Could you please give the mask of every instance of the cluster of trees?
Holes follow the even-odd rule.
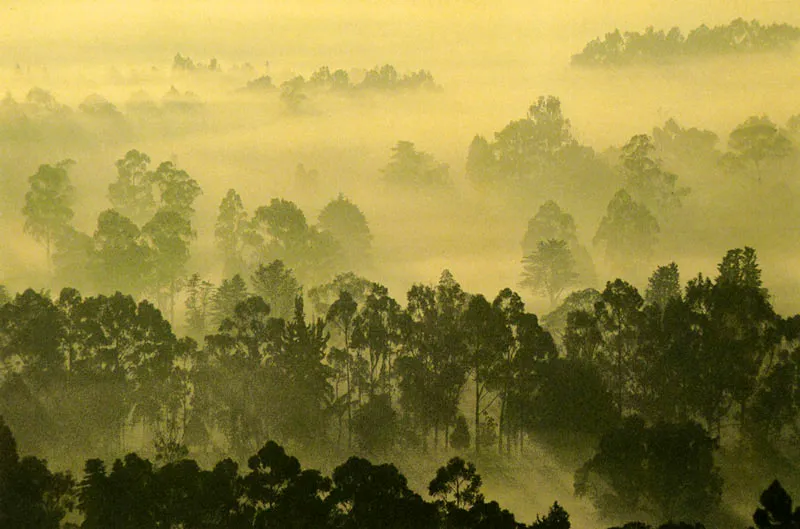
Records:
[[[258,267],[251,278],[252,292],[238,274],[216,288],[196,276],[189,281],[187,307],[190,338],[177,338],[154,305],[119,294],[84,298],[74,289],[64,289],[56,301],[29,289],[5,303],[0,311],[3,377],[2,409],[9,419],[53,432],[45,438],[66,446],[60,427],[73,419],[54,396],[73,392],[90,398],[94,387],[114,394],[90,422],[101,426],[104,439],[121,439],[138,424],[166,449],[186,444],[196,449],[213,446],[240,455],[254,450],[266,437],[310,447],[329,441],[368,453],[384,453],[401,448],[474,447],[476,453],[494,446],[500,453],[523,447],[525,436],[544,431],[572,431],[600,435],[625,416],[640,415],[650,424],[695,421],[719,435],[724,424],[736,421],[741,439],[766,452],[788,453],[800,430],[800,362],[798,317],[783,319],[772,310],[752,248],[729,250],[714,281],[699,275],[682,290],[676,264],[657,268],[643,298],[633,286],[618,278],[601,292],[587,290],[569,295],[558,311],[566,315],[551,326],[563,350],[512,290],[504,289],[492,300],[464,292],[450,273],[445,271],[436,285],[412,285],[403,308],[383,286],[347,273],[307,292],[317,318],[307,319],[300,284],[279,259]],[[463,413],[466,391],[474,408]]]
[[[712,279],[699,275],[681,289],[677,267],[674,263],[658,268],[651,277],[644,297],[631,285],[619,279],[608,283],[603,292],[584,292],[567,298],[565,304],[577,308],[567,314],[563,340],[567,360],[587,362],[594,366],[611,391],[611,398],[619,415],[640,414],[652,422],[664,421],[678,423],[694,419],[718,435],[725,421],[735,421],[742,439],[767,452],[780,447],[788,450],[797,439],[800,414],[799,388],[798,317],[781,318],[772,308],[767,291],[763,287],[754,249],[731,249],[719,264],[717,277]]]
[[[572,56],[572,64],[580,66],[616,66],[678,59],[682,57],[689,57],[772,51],[790,48],[800,37],[800,28],[785,24],[762,25],[758,20],[748,21],[738,18],[725,25],[715,26],[710,28],[704,24],[692,30],[685,37],[677,26],[668,31],[656,30],[650,25],[643,33],[614,31],[606,34],[602,40],[598,38],[588,43],[581,52]]]
[[[353,82],[349,73],[342,69],[331,70],[328,66],[323,66],[312,73],[307,80],[301,74],[287,80],[280,85],[281,99],[290,109],[297,110],[310,94],[324,92],[341,94],[346,93],[350,94],[365,91],[377,91],[386,92],[426,90],[436,90],[440,89],[430,72],[426,70],[421,70],[401,75],[391,64],[377,66],[364,72],[360,81]],[[268,90],[274,88],[270,76],[263,76],[247,83],[247,89]]]
[[[466,176],[476,185],[484,189],[501,189],[508,186],[519,190],[521,186],[537,187],[557,181],[571,190],[577,179],[586,184],[603,176],[603,169],[591,149],[578,143],[572,134],[570,121],[563,116],[560,99],[553,96],[542,96],[529,108],[525,118],[512,121],[494,135],[494,142],[480,135],[475,136],[469,147],[466,163]]]
[[[411,190],[428,190],[432,188],[443,188],[452,184],[449,174],[449,166],[445,163],[437,161],[434,156],[429,153],[418,150],[413,142],[407,141],[399,141],[392,149],[392,153],[389,163],[384,167],[383,172],[384,181],[390,185]]]
[[[303,469],[298,459],[270,440],[247,459],[247,469],[228,458],[216,463],[211,471],[203,469],[193,459],[177,458],[153,463],[130,452],[123,459],[116,459],[109,470],[101,459],[87,459],[82,478],[78,483],[70,473],[51,473],[46,462],[32,456],[20,458],[12,433],[0,416],[0,526],[27,529],[92,528],[153,529],[161,527],[192,527],[214,529],[285,527],[286,528],[570,529],[569,513],[555,501],[547,515],[524,525],[495,501],[487,501],[481,491],[482,480],[474,465],[457,456],[438,469],[428,486],[429,502],[408,487],[407,478],[392,464],[376,464],[355,455],[332,471],[330,478],[315,469]],[[760,496],[760,504],[752,517],[758,529],[795,528],[800,523],[800,508],[792,510],[792,499],[776,479]],[[658,529],[702,529],[702,524],[667,522]],[[662,483],[662,491],[677,484],[681,499],[697,491],[682,489],[678,483]],[[643,522],[630,522],[622,527],[640,529],[651,527]],[[625,484],[630,493],[638,484]],[[73,521],[64,522],[68,513]]]
[[[109,199],[114,207],[98,214],[96,230],[92,236],[79,231],[70,223],[73,217],[74,189],[70,184],[68,169],[72,162],[68,160],[55,165],[42,165],[29,179],[30,186],[22,212],[25,217],[24,230],[45,245],[48,264],[52,263],[61,284],[70,284],[83,288],[90,285],[104,292],[123,290],[137,294],[147,291],[163,307],[168,306],[172,309],[189,256],[189,244],[195,236],[191,220],[194,213],[193,202],[202,193],[199,185],[190,175],[170,162],[163,162],[154,170],[149,169],[150,157],[138,151],[132,150],[116,163],[118,179],[109,186]]]
[[[0,102],[0,126],[3,132],[0,147],[24,145],[31,146],[58,141],[58,145],[78,146],[87,145],[101,135],[104,141],[130,139],[133,135],[133,125],[140,122],[152,125],[154,120],[168,129],[174,128],[167,118],[178,116],[185,118],[202,105],[199,98],[190,91],[182,92],[173,86],[158,100],[141,91],[132,95],[124,108],[120,108],[100,94],[90,94],[75,108],[59,102],[51,92],[38,87],[31,88],[21,100],[17,100],[8,92]],[[8,156],[18,156],[19,152],[9,151]]]
[[[45,246],[48,264],[52,264],[57,284],[74,286],[80,290],[110,293],[118,290],[152,297],[162,309],[169,308],[170,320],[174,321],[175,296],[191,281],[186,268],[190,257],[190,245],[197,235],[192,225],[194,201],[202,192],[196,180],[170,162],[163,162],[151,170],[149,156],[134,149],[116,162],[117,178],[109,186],[108,197],[113,207],[98,214],[96,231],[91,235],[80,232],[72,224],[75,191],[67,173],[73,161],[67,160],[55,165],[42,165],[29,179],[29,187],[22,212],[25,218],[24,230]],[[301,210],[292,202],[275,198],[266,206],[258,207],[251,217],[245,210],[240,195],[231,188],[221,202],[215,230],[216,243],[223,258],[225,277],[256,272],[279,260],[292,268],[303,283],[320,284],[341,269],[361,270],[370,263],[371,236],[366,219],[358,207],[341,194],[327,204],[319,214],[317,225],[310,226]],[[294,294],[288,304],[293,305]]]
[[[636,134],[622,147],[597,157],[590,148],[579,145],[572,135],[569,120],[562,115],[559,98],[543,95],[529,110],[525,118],[511,122],[490,141],[477,135],[469,147],[466,166],[467,177],[478,189],[504,192],[507,197],[524,196],[531,189],[570,201],[603,182],[604,188],[585,200],[596,203],[596,196],[609,196],[609,202],[592,238],[593,246],[608,266],[622,275],[643,279],[663,233],[669,229],[690,190],[679,184],[678,172],[698,175],[712,171],[723,171],[731,176],[752,178],[755,183],[767,178],[780,180],[798,164],[796,146],[799,118],[791,117],[785,127],[778,126],[766,116],[751,116],[732,130],[724,154],[716,148],[719,138],[712,132],[695,128],[683,128],[672,118],[649,134]],[[591,256],[579,240],[573,218],[553,200],[547,200],[530,220],[522,242],[523,284],[555,305],[562,295],[574,288],[594,286],[595,274]],[[440,181],[446,176],[445,167],[424,154],[413,157],[413,143],[402,142],[396,147],[392,162],[386,171],[387,177],[398,173],[399,159],[405,151],[406,166],[428,167],[415,171],[416,177],[404,177],[419,186]],[[610,182],[621,187],[611,196],[608,192]],[[437,178],[425,177],[433,172]]]
[[[181,53],[177,53],[173,59],[172,69],[175,71],[184,71],[191,72],[197,70],[206,70],[214,72],[222,70],[216,58],[211,58],[208,64],[200,63],[195,63],[189,56],[183,56]]]
[[[75,392],[76,410],[94,408],[80,397],[93,398],[92,388],[110,393],[109,402],[83,423],[98,425],[102,439],[123,439],[136,425],[146,429],[155,440],[201,448],[223,439],[226,450],[243,455],[268,437],[312,447],[336,438],[339,444],[373,453],[404,447],[470,446],[470,435],[459,405],[470,378],[475,391],[474,432],[485,432],[472,441],[478,451],[485,441],[510,450],[512,439],[521,445],[525,429],[534,419],[532,399],[536,396],[538,366],[557,355],[555,344],[534,315],[526,312],[518,295],[505,288],[492,303],[480,295],[467,295],[447,271],[436,286],[416,285],[409,290],[406,310],[390,296],[385,287],[348,274],[309,292],[317,311],[326,317],[308,322],[297,282],[279,260],[258,269],[253,277],[254,291],[267,297],[251,294],[239,275],[215,289],[195,277],[190,283],[187,317],[192,335],[205,342],[202,348],[191,338],[177,338],[159,311],[146,300],[137,304],[125,295],[82,297],[75,289],[64,289],[56,300],[28,289],[2,306],[3,411],[11,422],[38,426],[32,430],[19,429],[24,439],[50,439],[55,446],[81,446],[61,438],[74,417],[51,397]],[[488,418],[493,402],[499,403],[498,422]]]
[[[292,268],[303,283],[313,285],[320,284],[342,270],[362,270],[369,266],[372,237],[365,216],[358,207],[341,193],[319,212],[316,225],[310,225],[301,209],[294,202],[274,197],[267,206],[258,206],[250,217],[247,212],[240,196],[234,189],[230,189],[220,203],[215,230],[215,238],[224,262],[223,270],[226,277],[256,269],[261,264],[279,260]]]

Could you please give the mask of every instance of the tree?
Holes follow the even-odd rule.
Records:
[[[196,180],[190,177],[186,171],[179,169],[171,162],[162,162],[152,174],[151,178],[158,188],[160,192],[159,208],[172,211],[186,219],[190,219],[194,212],[193,205],[195,199],[203,193]]]
[[[399,141],[392,149],[393,153],[389,163],[383,170],[384,177],[387,183],[411,189],[445,185],[449,183],[449,170],[448,165],[437,161],[430,153],[417,150],[413,142],[406,141]]]
[[[553,358],[543,363],[537,373],[541,382],[536,393],[531,400],[531,429],[547,432],[583,432],[595,435],[603,434],[618,418],[613,396],[595,366],[590,362],[572,358]]]
[[[218,248],[224,257],[224,275],[229,275],[237,273],[242,273],[245,265],[244,248],[252,236],[249,221],[240,196],[234,189],[229,189],[220,204],[215,229],[215,237]]]
[[[561,507],[556,500],[549,510],[547,516],[541,518],[537,515],[536,521],[530,525],[531,529],[570,529],[571,523],[569,520],[569,515],[563,507]]]
[[[800,507],[796,508],[792,512],[792,499],[782,486],[778,480],[774,480],[768,488],[764,490],[760,497],[760,501],[761,507],[757,508],[753,516],[753,520],[757,529],[797,529],[800,525]]]
[[[489,189],[494,185],[497,176],[496,171],[497,162],[492,147],[486,139],[486,138],[480,135],[476,135],[473,139],[469,146],[466,164],[466,173],[469,179],[476,185]]]
[[[730,165],[753,165],[760,183],[762,175],[762,167],[764,162],[775,161],[787,157],[794,151],[794,147],[790,139],[766,116],[751,116],[730,133],[728,145],[731,150],[722,160]]]
[[[253,520],[253,528],[283,527],[290,529],[300,529],[308,527],[325,527],[329,514],[329,507],[321,496],[331,490],[331,479],[322,476],[317,470],[302,470],[299,461],[294,457],[287,455],[282,447],[273,441],[269,441],[247,462],[251,472],[242,479],[246,502],[243,510],[246,518]]]
[[[94,282],[91,272],[91,263],[94,251],[94,242],[91,236],[76,229],[71,226],[66,226],[55,240],[55,250],[52,256],[55,272],[56,284],[67,284],[80,289],[86,289],[91,288]]]
[[[374,465],[365,459],[352,456],[343,464],[334,469],[332,477],[333,487],[327,499],[335,514],[332,523],[334,527],[345,529],[404,529],[410,527],[418,527],[422,529],[433,529],[438,527],[436,508],[424,502],[420,496],[409,489],[406,478],[391,464]]]
[[[95,250],[92,257],[91,265],[97,282],[102,290],[107,292],[122,290],[138,294],[145,286],[152,269],[152,251],[142,238],[140,229],[129,219],[114,210],[107,210],[98,215],[97,228],[93,237]]]
[[[481,295],[477,295],[471,298],[463,315],[466,343],[470,358],[469,362],[475,385],[475,401],[474,418],[475,432],[480,431],[480,417],[486,410],[482,408],[482,400],[488,393],[488,387],[492,376],[502,359],[504,334],[505,329],[501,314]],[[475,445],[476,454],[480,453],[480,439],[476,434]]]
[[[294,312],[295,299],[301,294],[301,288],[293,274],[291,269],[285,267],[284,263],[279,260],[274,260],[268,265],[260,264],[252,276],[251,280],[254,292],[263,298],[271,307],[271,312],[274,316],[288,320]]]
[[[602,219],[593,241],[595,245],[603,247],[605,255],[607,261],[624,269],[631,270],[651,256],[659,229],[658,223],[646,206],[635,202],[625,190],[619,190],[608,204],[606,214]]]
[[[347,292],[357,305],[362,305],[372,284],[372,282],[351,272],[345,272],[337,275],[330,281],[323,284],[314,286],[308,290],[308,296],[313,306],[313,311],[315,315],[323,315],[327,313],[331,306],[340,296],[342,292]]]
[[[206,334],[207,327],[211,314],[211,300],[214,290],[214,286],[209,282],[200,278],[199,274],[193,273],[187,281],[186,288],[187,295],[185,303],[186,313],[186,321],[188,329],[188,334],[196,340],[202,342]]]
[[[353,331],[351,345],[356,349],[359,362],[362,354],[366,353],[366,371],[364,375],[363,386],[370,397],[378,393],[389,393],[391,389],[389,377],[393,371],[395,357],[401,341],[400,329],[402,309],[395,299],[390,296],[387,288],[377,283],[372,283],[357,316],[353,321]]]
[[[717,441],[710,438],[704,429],[695,423],[672,424],[660,423],[649,428],[640,417],[633,416],[625,419],[621,426],[605,434],[601,440],[599,451],[576,472],[575,491],[578,496],[588,495],[606,515],[616,515],[644,512],[659,520],[682,519],[703,520],[721,500],[722,479],[712,456],[717,447]],[[594,477],[598,477],[608,485],[609,493],[604,493]]]
[[[163,295],[169,300],[170,320],[174,322],[174,299],[181,286],[180,281],[186,274],[185,268],[190,256],[189,244],[196,235],[192,229],[191,222],[177,212],[169,209],[160,209],[149,222],[142,227],[141,233],[150,250],[153,276],[150,280],[162,307],[166,305],[161,301]]]
[[[283,375],[275,364],[275,357],[283,343],[286,330],[283,320],[270,318],[270,307],[258,296],[250,296],[236,304],[234,311],[223,319],[217,333],[207,336],[205,349],[209,360],[202,365],[198,378],[197,402],[200,408],[208,410],[208,416],[227,438],[232,452],[242,457],[254,450],[267,438],[277,438],[277,429],[280,415],[286,412],[281,394],[286,383],[280,379]]]
[[[470,445],[470,434],[466,418],[462,415],[458,415],[455,421],[452,433],[450,437],[450,444],[455,450],[466,451]]]
[[[429,483],[428,490],[430,495],[438,498],[439,502],[448,509],[454,508],[459,509],[468,508],[483,500],[483,496],[480,492],[482,480],[473,463],[469,463],[458,457],[454,457],[444,466],[439,468],[434,479]]]
[[[47,261],[50,265],[51,257],[51,246],[58,236],[66,229],[74,215],[72,208],[74,189],[70,183],[67,170],[74,162],[70,160],[65,160],[53,166],[47,165],[41,165],[35,174],[29,177],[30,189],[25,196],[25,203],[22,212],[25,217],[24,231],[45,244]]]
[[[214,328],[218,327],[224,320],[233,316],[237,305],[248,297],[248,292],[247,285],[239,274],[235,274],[232,278],[223,280],[213,293],[211,299],[211,323]]]
[[[645,295],[645,300],[647,304],[657,307],[663,311],[670,300],[682,298],[678,267],[676,263],[672,262],[670,264],[658,267],[651,276],[648,281],[648,286]]]
[[[620,418],[627,408],[631,407],[630,401],[634,396],[636,385],[635,375],[639,361],[639,353],[637,347],[642,315],[640,311],[644,301],[636,288],[623,280],[618,279],[613,282],[608,282],[601,295],[601,299],[595,306],[595,317],[603,337],[602,357],[598,359],[599,367],[615,397],[615,402]]]
[[[151,160],[148,155],[137,150],[129,150],[124,157],[115,163],[117,170],[117,180],[109,185],[109,192],[108,196],[114,208],[122,215],[132,219],[136,224],[143,224],[153,213],[156,206],[152,190],[152,174],[148,167]]]
[[[353,410],[354,361],[351,351],[352,341],[356,323],[355,319],[358,305],[348,291],[341,290],[338,299],[331,304],[326,315],[326,325],[338,330],[343,342],[344,348],[333,347],[328,356],[334,368],[339,376],[334,384],[335,398],[338,402],[338,383],[340,376],[344,377],[347,391],[343,397],[348,423],[348,447],[352,446],[353,420],[352,408]],[[340,432],[341,430],[341,414],[340,417]]]
[[[523,254],[527,255],[535,251],[540,242],[554,239],[566,241],[570,248],[577,243],[577,231],[573,217],[562,210],[556,202],[549,200],[541,205],[537,211],[536,215],[529,220],[526,232],[521,244],[522,246]]]
[[[551,239],[546,241],[539,242],[536,251],[526,256],[523,260],[524,265],[523,280],[522,284],[530,288],[534,293],[547,295],[550,301],[551,308],[555,306],[562,293],[576,282],[578,276],[575,270],[575,261],[566,241],[562,240]]]
[[[15,440],[11,431],[0,415],[0,527],[27,529],[59,529],[61,521],[66,514],[65,498],[69,493],[74,483],[70,474],[54,474],[49,471],[45,462],[34,457],[19,458]]]
[[[319,214],[317,227],[322,232],[327,232],[331,234],[338,244],[342,252],[343,265],[350,269],[362,269],[368,263],[372,237],[365,217],[359,208],[340,193],[337,199],[330,201]]]
[[[378,455],[387,453],[393,446],[396,438],[397,422],[397,413],[392,407],[390,394],[379,394],[372,397],[358,409],[352,420],[352,427],[358,447],[365,453]]]
[[[309,324],[305,321],[304,305],[301,297],[296,297],[294,317],[287,323],[279,345],[275,350],[273,360],[276,371],[277,401],[281,411],[278,423],[278,431],[284,438],[293,440],[306,446],[315,447],[325,442],[333,390],[330,381],[332,370],[324,361],[329,335],[325,331],[321,318]]]
[[[330,247],[325,247],[323,239],[315,236],[315,232],[309,227],[303,212],[295,203],[281,199],[272,199],[269,205],[257,208],[253,218],[254,235],[253,240],[258,262],[269,262],[279,259],[295,270],[302,281],[306,281],[315,269],[323,268],[331,251]]]
[[[625,182],[625,188],[637,202],[641,203],[662,217],[672,212],[681,205],[681,197],[688,193],[688,189],[676,187],[678,176],[662,169],[660,160],[651,156],[655,149],[652,137],[642,134],[633,136],[622,148],[622,153],[620,157],[621,169]]]
[[[553,200],[548,200],[541,205],[537,211],[536,215],[529,220],[526,232],[521,243],[523,256],[525,258],[537,252],[540,243],[554,240],[564,240],[574,260],[575,273],[583,284],[592,285],[595,281],[595,270],[591,257],[585,247],[578,240],[577,231],[573,217],[564,211]]]
[[[494,148],[500,170],[513,179],[520,180],[530,176],[542,174],[556,165],[558,156],[567,148],[575,144],[570,129],[570,122],[562,115],[560,99],[553,96],[541,96],[529,107],[526,118],[510,122],[502,131],[496,133]]]

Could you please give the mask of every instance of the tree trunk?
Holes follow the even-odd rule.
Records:
[[[479,379],[476,368],[475,381],[475,443],[474,441],[476,455],[480,454],[480,384]]]

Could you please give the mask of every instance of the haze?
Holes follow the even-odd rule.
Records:
[[[520,287],[523,253],[520,245],[530,219],[551,198],[576,219],[578,241],[588,249],[597,271],[596,289],[624,273],[591,244],[610,199],[623,183],[618,171],[619,149],[635,134],[650,134],[672,117],[682,126],[711,130],[720,137],[716,148],[726,152],[729,133],[750,116],[768,116],[781,127],[800,112],[800,50],[698,59],[616,69],[571,68],[569,59],[590,41],[611,31],[681,28],[685,33],[701,24],[720,25],[737,18],[800,25],[800,8],[796,0],[643,0],[639,1],[377,0],[264,2],[178,1],[1,1],[0,7],[0,90],[20,102],[33,87],[40,87],[74,110],[92,93],[105,97],[126,117],[116,124],[81,121],[81,137],[62,131],[47,132],[36,142],[0,137],[0,283],[14,293],[29,287],[59,291],[41,245],[24,233],[22,209],[28,181],[40,165],[75,159],[69,175],[76,193],[74,227],[90,235],[95,231],[98,213],[111,207],[107,188],[117,175],[114,163],[134,148],[149,155],[155,166],[169,159],[198,181],[203,193],[196,201],[193,226],[197,233],[187,268],[218,284],[224,275],[213,236],[219,203],[231,187],[240,193],[248,213],[278,197],[296,202],[312,225],[323,207],[341,192],[364,212],[372,235],[372,261],[358,272],[384,285],[400,301],[413,283],[434,283],[447,268],[467,291],[492,297],[505,286],[519,291],[530,310],[544,316],[552,307],[546,298]],[[786,171],[757,184],[753,178],[732,176],[714,165],[684,171],[669,167],[690,191],[646,263],[626,277],[643,291],[654,267],[677,261],[684,282],[699,272],[713,276],[721,257],[731,248],[754,246],[775,311],[786,315],[800,311],[800,223],[798,163],[792,162]],[[469,146],[477,133],[490,140],[511,121],[523,118],[539,96],[557,96],[575,138],[608,164],[608,174],[576,192],[545,184],[514,196],[486,193],[472,185],[464,170]],[[298,74],[307,78],[321,66],[358,73],[388,63],[402,73],[428,70],[442,90],[348,97],[325,94],[310,97],[300,113],[288,111],[278,94],[241,92],[247,82],[268,74],[276,87]],[[447,165],[453,186],[445,191],[414,190],[394,191],[383,184],[384,171],[398,142],[405,140]],[[528,464],[523,471],[549,478],[559,498],[538,497],[532,510],[524,486],[505,490],[491,475],[486,481],[494,496],[528,520],[558,498],[577,519],[590,520],[590,507],[570,498],[573,476],[546,459]],[[195,94],[203,109],[182,116],[148,120],[129,111],[131,102],[146,96],[157,102],[171,89]],[[201,64],[217,59],[220,72],[179,72],[171,67],[177,52]],[[297,164],[318,172],[318,187],[310,188],[297,183]]]

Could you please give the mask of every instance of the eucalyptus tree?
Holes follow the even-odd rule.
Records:
[[[49,165],[42,165],[38,168],[37,172],[29,177],[30,189],[25,196],[25,203],[22,212],[25,217],[24,231],[45,245],[47,261],[49,266],[52,255],[52,247],[56,239],[68,226],[74,215],[72,208],[74,197],[74,189],[70,182],[68,169],[74,162],[70,160],[65,160],[53,166]]]

